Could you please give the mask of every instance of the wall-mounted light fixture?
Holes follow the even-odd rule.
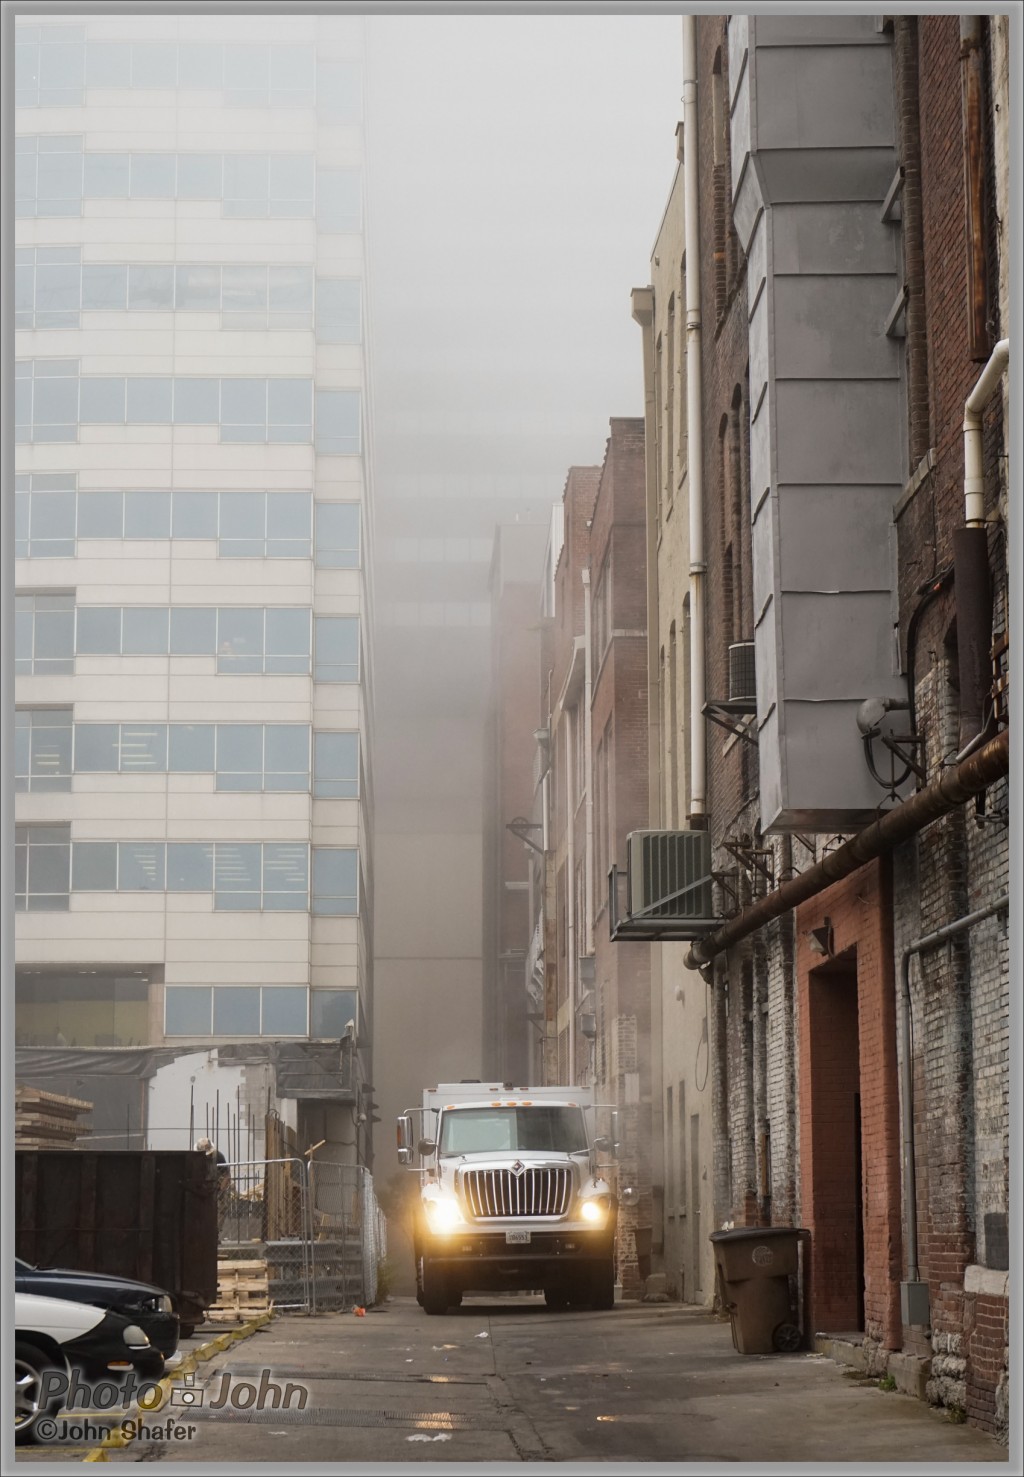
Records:
[[[822,926],[809,930],[805,935],[810,949],[815,953],[827,958],[834,958],[834,933],[830,918],[824,917]]]

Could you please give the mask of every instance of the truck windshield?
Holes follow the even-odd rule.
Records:
[[[442,1114],[440,1153],[444,1155],[505,1151],[574,1153],[587,1151],[588,1146],[583,1113],[578,1106],[537,1105],[528,1107],[451,1109]]]

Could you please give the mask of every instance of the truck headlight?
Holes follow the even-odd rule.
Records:
[[[424,1200],[424,1209],[430,1230],[435,1233],[447,1233],[465,1224],[465,1221],[457,1201],[451,1196]]]
[[[582,1202],[580,1208],[580,1218],[589,1224],[595,1226],[604,1226],[608,1218],[609,1204],[607,1197],[601,1196],[587,1199]]]

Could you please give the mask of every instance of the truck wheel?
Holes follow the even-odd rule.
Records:
[[[612,1309],[614,1305],[615,1273],[613,1261],[597,1265],[591,1275],[590,1300],[594,1309],[603,1311]]]
[[[433,1266],[430,1262],[424,1259],[422,1263],[422,1307],[427,1315],[441,1315],[447,1312],[451,1295],[445,1278]]]
[[[543,1288],[546,1307],[552,1310],[559,1310],[567,1308],[570,1303],[570,1294],[561,1284]]]

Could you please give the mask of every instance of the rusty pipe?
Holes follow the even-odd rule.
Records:
[[[947,771],[934,783],[881,817],[815,865],[740,912],[707,938],[693,942],[684,959],[685,967],[698,970],[731,945],[744,938],[902,842],[1009,773],[1009,731],[1007,727],[969,758]]]

